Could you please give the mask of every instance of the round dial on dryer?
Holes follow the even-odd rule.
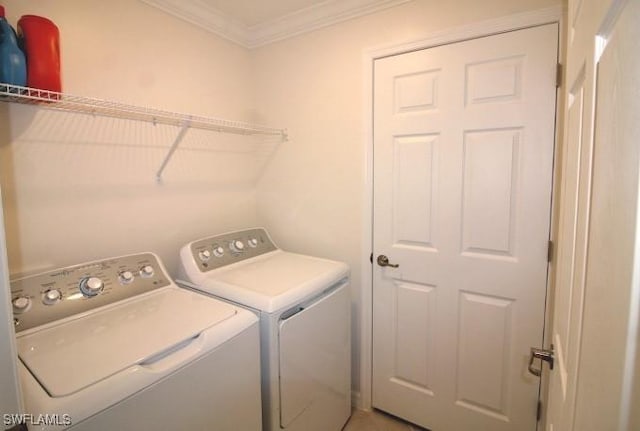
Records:
[[[43,304],[48,305],[53,305],[59,301],[60,299],[61,301],[62,296],[61,292],[57,289],[51,289],[46,291],[43,295],[42,300]]]
[[[134,275],[132,271],[126,270],[119,273],[118,278],[121,284],[128,284],[134,281]]]
[[[252,248],[256,248],[258,244],[258,240],[255,238],[250,238],[247,242],[250,247]]]
[[[230,242],[229,247],[234,253],[241,253],[243,250],[244,252],[244,243],[240,240],[234,240]]]
[[[140,274],[142,277],[147,278],[152,277],[154,274],[154,268],[150,265],[144,265],[144,266],[140,268]]]
[[[217,246],[213,248],[213,255],[217,257],[222,257],[224,254],[224,248],[221,246]]]
[[[211,251],[207,249],[203,250],[198,253],[199,260],[203,262],[207,262],[211,257]]]
[[[95,296],[103,290],[104,286],[104,282],[100,278],[96,277],[86,277],[81,280],[79,286],[81,292],[84,296],[89,297]]]
[[[14,312],[18,313],[27,312],[31,305],[31,300],[29,297],[25,296],[20,296],[12,300],[12,303],[14,311]]]

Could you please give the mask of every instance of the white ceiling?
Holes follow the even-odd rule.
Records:
[[[324,27],[414,0],[140,0],[150,5],[158,8],[179,18],[210,31],[248,48],[253,48]]]

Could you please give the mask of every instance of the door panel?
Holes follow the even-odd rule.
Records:
[[[433,135],[397,137],[394,143],[393,211],[393,236],[394,244],[427,248],[433,248],[432,237],[432,222],[431,218],[434,202],[434,187],[437,174],[433,168],[437,159],[437,151],[438,137]],[[418,191],[413,186],[417,184],[422,185]]]
[[[459,312],[458,368],[457,403],[486,415],[495,417],[503,421],[508,421],[509,359],[511,349],[512,319],[513,300],[498,298],[460,291]]]
[[[374,266],[373,406],[436,431],[534,430],[539,381],[525,371],[530,345],[541,345],[546,285],[555,106],[555,68],[557,60],[557,25],[547,25],[376,60],[374,96],[374,255],[385,255],[399,268]]]
[[[396,343],[393,350],[394,360],[394,378],[396,382],[424,393],[432,395],[433,379],[435,370],[432,355],[435,339],[435,294],[432,286],[403,282],[396,282],[394,287],[396,308],[394,320],[396,324],[395,331],[395,339]],[[418,322],[413,316],[418,316]]]
[[[463,140],[463,173],[464,177],[462,211],[463,215],[462,234],[463,240],[462,253],[475,253],[477,258],[484,255],[497,256],[513,256],[515,216],[515,209],[518,161],[518,144],[521,132],[517,129],[506,130],[488,130],[465,132]]]

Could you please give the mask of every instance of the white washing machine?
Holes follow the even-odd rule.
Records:
[[[11,281],[22,392],[27,414],[15,420],[27,424],[29,429],[118,430],[173,429],[232,431],[261,429],[260,367],[259,360],[259,323],[254,314],[237,306],[180,288],[172,282],[158,257],[150,252],[81,264]]]
[[[351,414],[350,317],[349,268],[343,263],[288,252],[278,249],[264,229],[256,228],[214,236],[192,242],[180,249],[181,267],[177,283],[253,309],[260,316],[262,364],[263,430],[268,431],[340,431]]]

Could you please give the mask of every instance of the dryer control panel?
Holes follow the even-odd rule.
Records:
[[[11,289],[15,331],[21,331],[75,315],[162,287],[170,285],[171,281],[167,275],[158,257],[152,253],[139,254],[113,258],[62,268],[39,274],[18,279],[11,281]]]
[[[193,260],[202,273],[264,254],[277,249],[265,229],[259,228],[231,232],[195,241],[190,244],[190,249]]]

